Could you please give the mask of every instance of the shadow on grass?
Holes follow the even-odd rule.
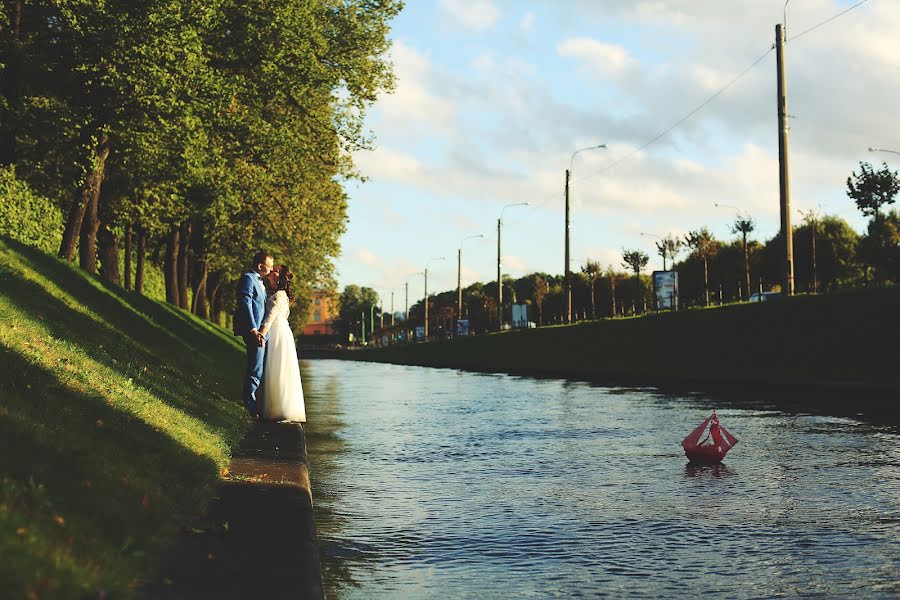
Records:
[[[26,535],[0,535],[0,580],[4,581],[4,591],[21,598],[39,579],[50,593],[66,578],[112,592],[135,573],[151,569],[161,545],[175,533],[181,516],[200,512],[218,476],[216,463],[183,447],[165,432],[154,429],[141,420],[110,405],[104,397],[76,391],[54,373],[34,363],[7,346],[3,346],[0,370],[0,473],[18,484],[19,493],[4,485],[2,503],[8,508],[0,514],[0,524],[43,533],[33,540]],[[42,486],[46,492],[34,492]]]
[[[86,273],[75,266],[50,255],[8,239],[1,239],[1,243],[20,256],[21,260],[44,278],[53,281],[84,306],[96,314],[103,316],[108,322],[136,336],[136,340],[158,349],[171,348],[172,352],[190,354],[189,358],[197,360],[207,355],[196,353],[213,348],[221,348],[224,340],[237,354],[242,354],[243,347],[236,338],[212,323],[206,323],[173,306],[125,290]],[[176,335],[171,332],[184,332],[184,335]]]
[[[71,307],[36,282],[5,271],[0,264],[0,294],[48,329],[53,336],[81,349],[85,355],[130,379],[173,407],[198,417],[219,430],[233,428],[233,418],[214,405],[223,400],[209,395],[210,387],[237,404],[245,359],[241,350],[223,344],[222,337],[210,330],[201,335],[204,326],[193,323],[184,339],[163,328],[183,322],[191,323],[193,318],[174,315],[158,303],[144,298],[142,304],[159,315],[164,326],[135,311],[121,299],[94,285],[69,265],[33,250],[35,261],[28,263],[50,278],[73,300],[107,319],[98,319],[74,314]],[[219,386],[218,381],[226,381],[227,385]]]

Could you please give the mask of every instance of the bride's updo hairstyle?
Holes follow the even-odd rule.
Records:
[[[292,280],[294,276],[290,269],[287,265],[280,265],[278,268],[279,276],[275,286],[275,292],[283,289],[291,302],[294,297],[294,293],[292,284]]]

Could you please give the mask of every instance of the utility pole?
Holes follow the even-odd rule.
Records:
[[[460,329],[458,323],[462,315],[462,299],[461,276],[461,259],[462,243],[458,251],[458,295],[457,312],[456,319],[457,323],[456,330]],[[454,335],[455,337],[456,332],[455,330]]]
[[[405,337],[404,341],[409,342],[409,317],[408,310],[409,312],[408,297],[408,286],[409,284],[408,281],[404,283],[405,289],[405,304],[404,319]]]
[[[366,338],[365,333],[365,323],[364,319],[365,315],[364,311],[361,311],[361,339],[360,344],[364,343]]]
[[[370,307],[370,332],[373,336],[373,344],[375,340],[374,331],[374,302]]]
[[[425,341],[429,340],[428,339],[429,332],[428,309],[428,289],[427,285],[428,271],[427,266],[424,271],[424,289],[425,293],[424,302],[424,333]]]
[[[501,241],[502,217],[497,220],[497,272],[498,294],[498,305],[497,309],[498,323],[498,331],[502,331],[502,274]]]
[[[565,170],[565,227],[564,231],[565,235],[564,268],[564,283],[566,291],[566,323],[571,323],[572,319],[572,279],[570,269],[570,169]]]
[[[394,299],[394,290],[392,290],[391,293],[391,327],[393,328],[395,325]]]
[[[792,237],[788,148],[788,140],[786,84],[784,64],[784,28],[782,24],[777,24],[775,29],[776,39],[777,83],[779,134],[779,162],[781,229],[784,237],[785,247],[783,281],[783,292],[787,295],[794,295],[793,241]]]

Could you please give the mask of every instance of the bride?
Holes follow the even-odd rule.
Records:
[[[294,294],[291,282],[293,274],[285,264],[275,268],[268,276],[270,289],[274,290],[267,300],[265,318],[259,331],[262,336],[268,335],[262,386],[263,390],[263,418],[270,420],[282,420],[294,422],[306,422],[306,417],[298,357],[294,337],[288,322],[290,307]]]

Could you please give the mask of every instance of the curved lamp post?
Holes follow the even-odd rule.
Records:
[[[868,148],[869,152],[878,152],[889,153],[893,154],[900,155],[900,151],[891,150],[889,149],[885,149],[874,147],[870,147]]]
[[[445,257],[437,257],[427,260],[424,272],[424,288],[425,292],[424,305],[424,331],[425,339],[427,342],[429,335],[428,306],[428,288],[427,284],[428,276],[428,266],[432,261],[445,260]]]
[[[460,242],[458,250],[458,302],[456,320],[458,322],[462,315],[462,300],[461,277],[461,259],[462,249],[465,241],[478,238],[483,238],[484,234],[478,234],[465,237]]]
[[[508,208],[518,206],[527,206],[529,202],[522,202],[505,205],[501,210],[500,216],[497,221],[497,271],[498,293],[498,305],[497,309],[498,321],[498,331],[502,331],[502,257],[501,248],[502,220],[504,211]]]
[[[585,151],[597,149],[607,149],[606,143],[579,149],[571,154],[569,167],[565,173],[565,257],[564,280],[566,289],[567,305],[567,323],[571,323],[572,317],[572,275],[570,265],[570,184],[574,158],[578,154]]]
[[[640,232],[639,235],[645,237],[652,237],[663,241],[664,238],[658,235],[644,232]],[[663,270],[666,271],[666,255],[664,254],[662,255],[663,261]]]

